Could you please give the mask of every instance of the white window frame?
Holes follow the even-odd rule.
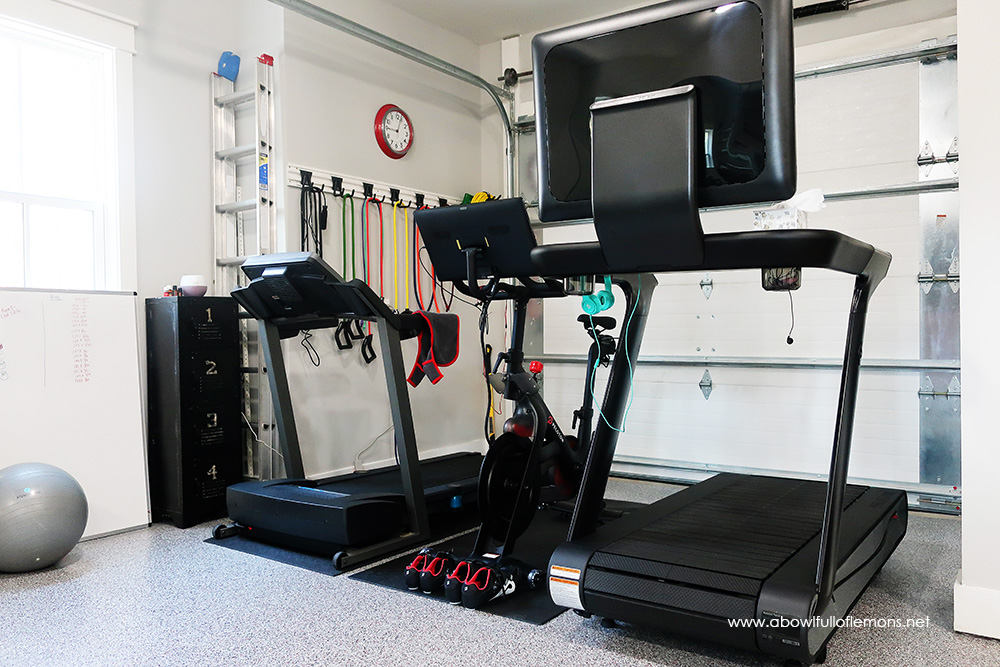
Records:
[[[135,179],[133,96],[133,69],[132,58],[135,54],[134,32],[137,24],[131,20],[70,0],[0,0],[0,17],[23,26],[29,33],[33,28],[58,33],[99,46],[106,50],[112,88],[110,96],[109,139],[114,148],[110,157],[114,177],[105,196],[104,202],[68,200],[15,193],[0,192],[0,200],[21,203],[25,234],[29,228],[27,224],[28,206],[34,204],[92,211],[95,227],[95,266],[98,271],[102,270],[104,289],[137,291],[137,248],[135,206]]]

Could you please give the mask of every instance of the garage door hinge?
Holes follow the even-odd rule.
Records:
[[[710,274],[706,273],[702,280],[699,283],[701,287],[703,293],[706,299],[709,299],[713,290],[713,280]]]
[[[917,395],[929,398],[943,397],[948,398],[956,398],[961,396],[961,386],[958,377],[953,375],[946,391],[936,391],[933,382],[929,376],[925,376]]]
[[[707,401],[713,389],[713,382],[708,369],[706,369],[702,378],[698,385]]]
[[[942,157],[936,156],[929,142],[925,141],[921,150],[917,158],[917,163],[921,168],[925,176],[928,175],[935,164],[946,163],[950,165],[953,173],[958,173],[959,152],[958,149],[958,138],[954,137],[952,142],[946,154]]]
[[[933,284],[939,282],[947,282],[953,293],[959,292],[959,282],[960,278],[959,269],[959,261],[956,255],[952,260],[947,274],[935,274],[929,261],[925,260],[922,271],[917,275],[917,281],[926,295],[930,290]]]

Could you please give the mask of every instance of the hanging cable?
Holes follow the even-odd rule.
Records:
[[[790,328],[785,342],[789,345],[792,345],[794,341],[791,335],[795,325],[794,309],[793,304],[792,291],[788,291],[789,299],[790,310],[791,320]]]
[[[452,298],[468,305],[478,308],[480,304],[458,296],[452,291]],[[427,255],[423,254],[420,257],[420,263],[422,271],[428,276],[432,276],[433,266],[428,270],[423,258]],[[422,250],[426,251],[426,246]]]
[[[590,386],[591,399],[596,405],[599,416],[609,428],[619,433],[625,433],[624,424],[631,409],[634,396],[634,378],[635,364],[629,357],[627,344],[629,328],[638,305],[640,294],[640,286],[637,285],[634,305],[623,330],[620,345],[624,345],[625,357],[629,370],[629,399],[621,419],[622,429],[611,424],[603,413],[601,405],[595,400],[595,383],[597,371],[600,364],[600,354],[594,364]],[[591,330],[595,328],[592,315],[590,317]]]
[[[503,341],[502,351],[508,349],[507,345],[509,328],[508,321],[508,313],[512,305],[512,301],[509,300],[504,302],[504,318]],[[503,411],[504,397],[503,392],[497,392],[499,396],[499,399],[495,401],[495,411],[497,416],[501,416],[505,413]]]
[[[433,266],[429,271],[424,263],[424,258],[427,253],[426,247],[418,247],[416,252],[414,270],[417,283],[417,294],[418,306],[421,310],[430,311],[432,305],[436,305],[436,295],[432,287],[430,301],[424,304],[422,286],[424,282],[421,275],[421,271],[431,277],[433,285]]]
[[[324,189],[313,184],[310,177],[303,180],[300,195],[300,222],[301,250],[314,252],[318,255],[323,256],[322,232],[326,228],[328,211],[326,201],[326,195]]]
[[[489,331],[489,322],[488,313],[498,282],[494,277],[485,290],[486,295],[483,301],[477,306],[480,311],[479,321],[480,341],[483,360],[483,371],[486,382],[487,400],[487,406],[484,421],[484,432],[487,442],[492,445],[495,438],[495,431],[492,417],[493,413],[492,407],[493,403],[492,396],[493,390],[489,383],[490,363],[490,353],[486,341],[486,336]]]
[[[450,312],[453,303],[455,298],[455,290],[453,282],[451,286],[449,292],[450,298],[444,298],[445,290],[443,281],[440,281],[440,287],[442,296],[441,300],[445,308],[445,312]]]
[[[429,271],[424,263],[424,256],[422,252],[427,253],[426,244],[422,245],[418,227],[414,224],[414,264],[413,268],[417,303],[420,310],[430,311],[432,304],[438,313],[440,310],[436,296],[436,289],[437,283],[435,271],[432,263]],[[421,275],[421,271],[430,276],[432,288],[431,295],[429,301],[424,301],[422,286],[424,281]],[[426,205],[417,210],[423,210],[431,208]]]
[[[301,346],[306,350],[310,360],[314,366],[319,367],[321,363],[320,357],[311,340],[312,336],[311,331],[307,330],[302,330],[302,339],[300,342]]]

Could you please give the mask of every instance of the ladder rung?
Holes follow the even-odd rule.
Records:
[[[230,160],[236,160],[254,155],[256,152],[256,147],[252,144],[240,146],[218,150],[215,154],[217,159]]]
[[[216,209],[217,213],[232,213],[253,210],[257,204],[257,199],[249,199],[235,202],[230,202],[216,205]]]
[[[214,102],[219,106],[234,106],[254,100],[255,92],[254,88],[246,90],[236,91],[216,97]]]
[[[216,261],[218,266],[238,266],[242,265],[247,258],[246,256],[241,256],[237,257],[218,258]]]

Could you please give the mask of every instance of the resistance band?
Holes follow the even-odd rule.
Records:
[[[365,196],[365,202],[361,208],[361,279],[365,281],[365,284],[368,284],[368,205],[369,199]]]
[[[398,257],[397,238],[398,234],[397,229],[397,209],[400,203],[398,199],[392,202],[392,219],[393,269],[393,309],[398,312],[398,296],[399,292],[398,277]]]
[[[363,276],[364,281],[370,286],[371,274],[371,246],[369,237],[371,217],[369,213],[369,203],[373,204],[378,208],[380,223],[382,218],[381,202],[373,197],[365,196],[362,212],[362,254]],[[376,357],[373,346],[373,338],[371,321],[367,321],[367,333],[361,346],[362,356],[366,363],[372,363]]]
[[[382,203],[381,199],[373,199],[379,213],[379,275],[380,279],[379,284],[379,294],[383,301],[385,301],[384,288],[384,225]]]
[[[370,220],[369,205],[373,200],[371,197],[365,197],[362,215],[362,250],[363,272],[363,281],[371,287],[370,276],[370,251],[369,234]],[[367,322],[367,333],[371,336],[371,322]]]
[[[342,226],[343,248],[343,277],[347,281],[348,271],[348,243],[347,210],[349,206],[351,215],[350,241],[351,271],[351,279],[356,278],[355,255],[356,238],[355,215],[353,195],[344,194],[342,197]]]
[[[410,274],[409,236],[408,206],[403,206],[404,220],[404,266],[405,300],[405,310],[410,311],[410,295],[409,282],[405,277]]]

